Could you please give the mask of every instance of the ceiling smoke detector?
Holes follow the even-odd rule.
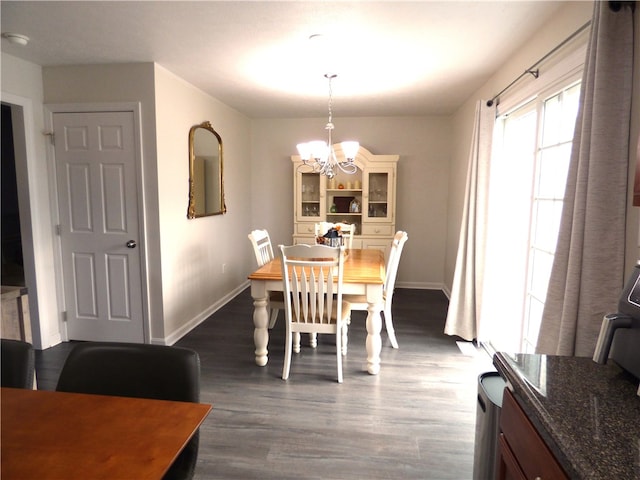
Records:
[[[28,36],[16,33],[2,33],[2,37],[6,39],[11,43],[18,45],[24,46],[28,44],[29,40],[30,40]]]

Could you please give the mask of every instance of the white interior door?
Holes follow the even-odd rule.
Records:
[[[133,112],[53,113],[57,185],[60,216],[60,230],[68,338],[75,340],[144,342],[144,324],[142,302],[141,250],[138,244],[139,237],[134,120]]]

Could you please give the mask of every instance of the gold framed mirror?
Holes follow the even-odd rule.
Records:
[[[189,200],[187,217],[190,219],[226,213],[223,183],[223,146],[221,137],[212,127],[210,122],[206,121],[201,124],[191,127],[189,134]]]

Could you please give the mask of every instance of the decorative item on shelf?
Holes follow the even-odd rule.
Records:
[[[332,203],[331,207],[330,208],[330,213],[336,213],[337,211],[337,207],[335,203]]]
[[[320,237],[320,236],[316,238],[316,243],[333,247],[341,247],[344,243],[344,239],[340,233],[339,228],[330,228],[324,235]]]
[[[344,186],[341,182],[338,186],[338,189],[344,189]]]
[[[329,182],[329,189],[336,189],[336,182],[335,178],[331,178]]]
[[[361,206],[360,203],[357,198],[354,198],[350,203],[349,208],[349,212],[352,213],[360,213],[361,209],[360,211]]]
[[[361,181],[360,180],[356,180],[354,184],[354,188],[357,190],[360,190],[362,187]]]
[[[336,206],[336,212],[331,213],[350,213],[350,204],[355,197],[351,196],[333,196],[333,202]]]
[[[328,109],[329,115],[328,122],[325,127],[328,132],[328,143],[323,141],[312,141],[298,144],[297,148],[303,164],[312,167],[313,171],[325,175],[329,178],[333,178],[339,170],[347,174],[354,174],[358,169],[354,161],[359,149],[359,143],[355,141],[347,141],[341,142],[341,146],[344,156],[344,160],[339,160],[334,150],[332,140],[332,133],[334,126],[332,119],[332,81],[338,75],[328,73],[323,76],[329,80],[329,96]]]

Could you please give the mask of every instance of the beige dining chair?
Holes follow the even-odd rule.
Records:
[[[248,237],[253,247],[258,267],[260,267],[272,260],[274,257],[271,241],[267,229],[258,229],[251,232]],[[269,329],[273,328],[278,318],[279,310],[284,310],[284,297],[282,292],[269,292],[269,304],[270,314]]]
[[[322,245],[304,245],[285,246],[281,245],[282,261],[283,289],[285,293],[285,316],[286,320],[285,353],[282,378],[287,381],[290,371],[292,352],[300,353],[300,333],[335,334],[336,356],[338,382],[343,383],[342,356],[347,352],[343,347],[347,344],[348,325],[350,318],[350,305],[342,300],[342,291],[345,247],[336,248]]]
[[[392,301],[394,290],[395,281],[397,274],[400,259],[404,244],[408,239],[408,234],[403,231],[398,231],[394,236],[391,245],[387,261],[385,278],[383,290],[383,307],[382,312],[384,317],[385,327],[392,346],[397,349],[398,345],[393,324],[392,315]],[[368,304],[364,295],[344,295],[344,300],[350,303],[351,310],[364,311],[368,310]]]
[[[340,231],[345,240],[344,244],[347,249],[352,249],[353,241],[353,237],[355,234],[355,225],[351,224],[343,223],[323,222],[319,222],[315,224],[315,236],[320,237],[327,233],[328,230],[332,228],[339,228]]]

